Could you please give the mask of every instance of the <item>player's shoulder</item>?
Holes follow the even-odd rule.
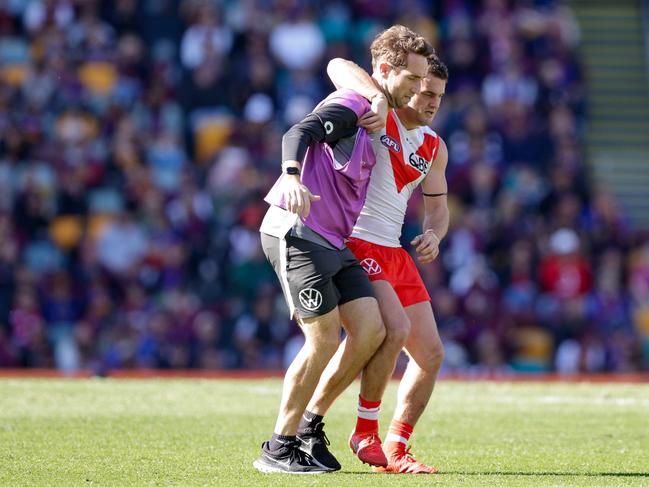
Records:
[[[436,143],[436,147],[434,157],[436,161],[440,161],[445,165],[448,160],[448,149],[444,139],[437,135]]]
[[[340,105],[352,110],[358,118],[370,109],[370,104],[368,100],[353,90],[343,88],[335,91],[328,95],[318,106],[318,108],[333,104]]]
[[[440,150],[446,150],[446,146],[445,142],[441,136],[434,130],[428,126],[421,126],[423,137],[428,140],[430,144],[432,144],[435,148],[435,157]]]
[[[433,129],[426,125],[421,125],[412,130],[419,134],[418,138],[425,143],[431,144],[436,146],[441,139],[437,133]]]
[[[437,139],[441,140],[441,139],[437,133],[429,126],[425,125],[426,126],[420,126],[419,128],[421,129],[422,133]]]

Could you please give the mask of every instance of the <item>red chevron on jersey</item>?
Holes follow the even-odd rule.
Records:
[[[403,146],[397,124],[393,117],[393,113],[389,111],[386,123],[386,134],[394,141],[398,144],[398,150],[393,146],[388,148],[389,153],[397,190],[400,194],[404,186],[418,179],[422,175],[419,171],[405,162],[403,152]],[[426,145],[425,141],[422,147]]]
[[[424,133],[424,141],[421,146],[417,149],[416,154],[422,157],[426,161],[430,164],[436,156],[439,144],[439,138],[428,133]]]

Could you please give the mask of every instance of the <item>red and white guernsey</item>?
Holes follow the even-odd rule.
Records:
[[[408,130],[402,125],[394,110],[389,110],[385,130],[379,137],[373,137],[373,145],[377,161],[372,173],[364,206],[350,236],[387,247],[400,247],[400,238],[408,201],[411,195],[427,174],[438,151],[440,139],[434,131],[426,126]]]

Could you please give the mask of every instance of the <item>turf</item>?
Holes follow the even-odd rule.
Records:
[[[248,381],[206,380],[126,380],[104,379],[74,380],[0,379],[0,485],[159,485],[290,486],[313,485],[344,486],[407,485],[649,485],[649,385],[528,383],[440,382],[428,409],[414,433],[413,450],[417,457],[437,466],[442,472],[435,476],[417,476],[373,474],[346,449],[346,439],[354,420],[357,383],[340,398],[325,420],[334,452],[344,466],[340,473],[304,477],[258,474],[251,466],[261,443],[272,431],[282,383],[276,379]],[[395,401],[395,383],[386,392],[382,417],[385,428]]]

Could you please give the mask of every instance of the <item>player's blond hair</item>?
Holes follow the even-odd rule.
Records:
[[[434,53],[434,49],[424,38],[405,26],[401,25],[395,25],[378,34],[374,39],[370,47],[372,58],[372,65],[373,69],[377,69],[380,62],[385,62],[394,67],[402,67],[407,65],[408,53],[418,54],[427,57]]]

